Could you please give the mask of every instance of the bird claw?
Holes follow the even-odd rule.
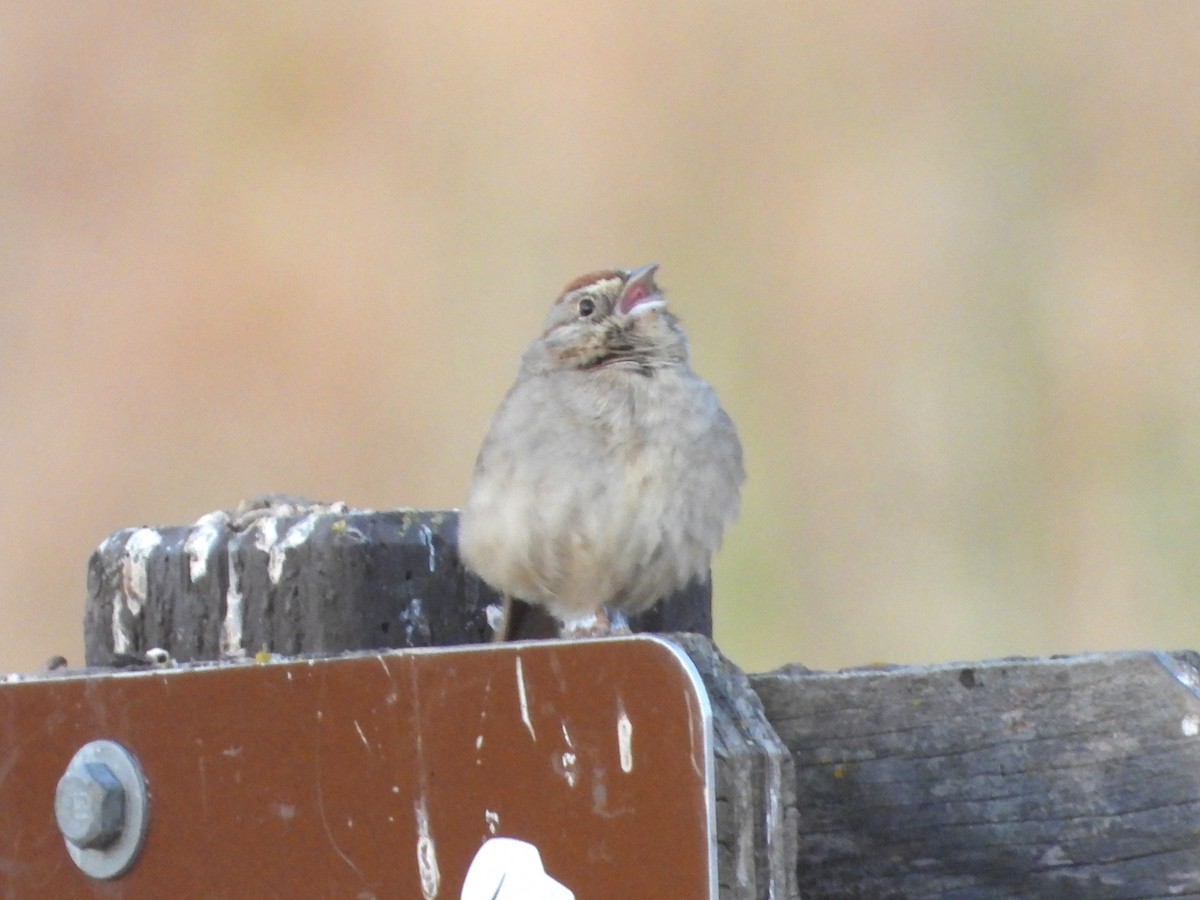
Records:
[[[595,613],[579,619],[564,621],[560,630],[560,637],[567,639],[581,639],[631,635],[633,632],[624,613],[619,610],[600,609]]]

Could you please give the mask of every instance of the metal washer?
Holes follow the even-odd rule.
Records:
[[[64,843],[73,861],[86,874],[97,879],[113,879],[126,872],[140,853],[148,828],[150,811],[148,791],[140,765],[135,756],[120,744],[109,740],[91,741],[79,749],[68,764],[65,774],[83,774],[85,764],[98,763],[106,765],[120,782],[125,791],[123,831],[112,843],[100,849],[86,849],[78,847],[64,838]]]

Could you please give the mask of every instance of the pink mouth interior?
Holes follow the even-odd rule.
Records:
[[[651,294],[647,287],[641,284],[635,284],[622,295],[620,302],[620,308],[623,313],[627,313],[631,311],[641,302],[647,299]]]

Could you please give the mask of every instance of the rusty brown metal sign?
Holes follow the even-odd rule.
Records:
[[[716,898],[711,711],[691,661],[667,640],[640,637],[364,654],[333,658],[216,665],[98,675],[50,677],[0,684],[0,896],[28,898],[294,897],[401,898],[687,898]],[[136,758],[148,789],[148,827],[133,865],[112,880],[91,878],[73,863],[55,817],[56,786],[79,748],[98,739],[116,742]]]

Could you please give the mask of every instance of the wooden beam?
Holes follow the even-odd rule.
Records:
[[[1193,653],[1144,652],[831,673],[792,667],[750,678],[767,716],[793,755],[798,798],[798,877],[802,897],[1114,898],[1200,896],[1200,659]]]

